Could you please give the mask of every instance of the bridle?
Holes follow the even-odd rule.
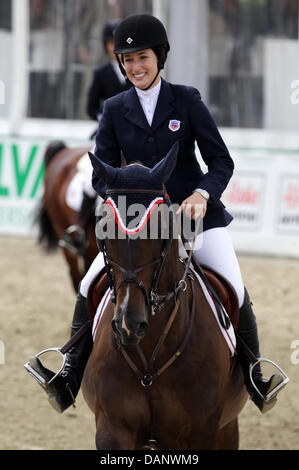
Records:
[[[116,304],[117,293],[121,286],[125,284],[136,284],[143,293],[147,307],[151,310],[153,316],[162,309],[166,302],[175,297],[180,290],[186,290],[186,286],[185,276],[180,280],[174,290],[170,291],[163,295],[158,295],[157,290],[160,276],[173,240],[173,214],[170,209],[169,214],[170,218],[169,223],[169,236],[164,240],[164,244],[160,256],[149,262],[139,267],[128,270],[112,259],[107,253],[105,240],[97,240],[100,250],[102,251],[106,270],[111,291],[111,300],[113,304]],[[150,194],[154,196],[162,196],[165,204],[169,207],[170,202],[165,190],[133,189],[110,189],[106,191],[106,199],[109,195],[116,194],[126,194],[130,193],[139,194]],[[150,289],[148,290],[142,281],[138,278],[138,274],[144,270],[157,264],[153,277]],[[115,268],[121,273],[122,277],[118,285],[116,285],[114,276],[112,273]]]
[[[187,260],[183,261],[184,267],[183,275],[176,285],[173,290],[168,292],[164,295],[159,295],[157,292],[160,276],[173,241],[173,214],[170,209],[170,224],[169,237],[165,239],[165,242],[159,257],[137,268],[128,270],[113,260],[107,255],[105,240],[97,240],[99,247],[103,254],[107,275],[111,290],[111,301],[116,304],[117,293],[120,287],[126,283],[134,283],[140,288],[144,295],[147,306],[151,309],[153,315],[160,311],[170,299],[174,299],[174,306],[166,324],[149,360],[145,356],[140,346],[136,345],[136,349],[141,361],[143,368],[139,369],[130,355],[122,344],[116,331],[114,329],[116,346],[129,366],[138,378],[146,394],[148,404],[150,411],[150,422],[148,448],[153,450],[157,450],[157,444],[154,433],[155,418],[151,388],[153,381],[157,378],[175,362],[182,354],[188,343],[194,321],[195,313],[194,279],[189,269],[192,256],[192,250],[190,250]],[[155,362],[158,353],[174,322],[181,305],[180,293],[187,291],[187,275],[191,291],[191,310],[187,329],[182,342],[178,346],[175,352],[171,356],[163,365],[156,369]],[[126,194],[131,193],[140,194],[144,194],[148,193],[154,196],[163,196],[163,201],[170,207],[170,201],[165,190],[132,189],[110,189],[106,191],[106,200],[109,195],[116,194]],[[143,282],[138,279],[138,274],[142,271],[157,264],[153,277],[150,290],[148,292]],[[114,277],[112,274],[113,268],[122,273],[122,279],[116,287]]]

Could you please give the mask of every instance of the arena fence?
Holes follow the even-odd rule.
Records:
[[[286,133],[278,133],[250,130],[222,129],[221,132],[235,162],[235,173],[221,199],[235,219],[229,228],[237,251],[245,253],[280,256],[299,257],[299,144],[297,135]],[[27,132],[27,135],[19,136],[0,135],[0,234],[31,237],[37,233],[32,224],[35,209],[42,194],[44,170],[43,155],[46,146],[52,137],[35,137]],[[93,142],[88,139],[79,140],[70,137],[65,139],[66,143],[71,146],[93,146]],[[68,135],[66,131],[60,128],[60,134]],[[82,133],[76,135],[88,135],[86,128]],[[49,134],[56,135],[54,127]],[[72,126],[68,122],[70,136]],[[197,155],[203,166],[200,155]]]

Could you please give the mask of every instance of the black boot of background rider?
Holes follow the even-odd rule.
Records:
[[[67,228],[62,238],[60,245],[68,249],[72,252],[76,254],[83,254],[85,250],[86,234],[86,230],[93,217],[95,216],[95,198],[90,196],[83,192],[83,196],[78,218],[78,224],[73,225]]]
[[[47,381],[42,386],[47,393],[49,402],[54,409],[61,413],[70,406],[74,405],[75,399],[79,391],[85,368],[93,346],[92,333],[91,328],[85,332],[66,354],[66,360],[64,368],[50,384],[46,383],[51,380],[55,374],[51,371],[43,366],[37,357],[30,360],[31,367],[41,375]],[[89,320],[89,316],[87,306],[87,299],[79,293],[77,297],[72,325],[71,337]]]
[[[256,319],[248,293],[245,287],[245,292],[244,303],[240,309],[238,330],[237,331],[239,338],[237,341],[237,350],[244,374],[244,379],[247,390],[250,395],[252,400],[260,410],[263,413],[269,411],[275,404],[277,400],[277,393],[271,399],[266,402],[265,398],[263,399],[254,387],[250,378],[249,367],[253,360],[254,359],[248,356],[242,347],[241,342],[242,340],[257,359],[260,358],[258,334]],[[263,379],[260,365],[259,363],[252,369],[252,378],[255,385],[264,397],[282,382],[283,378],[279,375],[275,374],[267,381]]]

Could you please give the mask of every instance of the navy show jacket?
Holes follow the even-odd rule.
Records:
[[[100,112],[102,112],[103,102],[107,99],[131,87],[126,83],[121,83],[118,78],[116,74],[110,61],[105,64],[95,69],[93,73],[93,79],[88,91],[87,103],[86,110],[91,119],[98,121]]]
[[[198,90],[189,86],[171,84],[161,78],[161,87],[153,119],[152,125],[149,126],[134,87],[105,101],[103,113],[96,136],[95,157],[115,167],[120,167],[122,151],[128,164],[138,160],[145,165],[151,168],[166,155],[175,142],[179,141],[179,153],[176,167],[166,184],[166,188],[172,203],[180,204],[197,188],[205,189],[210,195],[206,214],[203,221],[203,230],[227,225],[232,221],[232,217],[225,208],[220,199],[233,173],[234,163],[212,117],[202,100]],[[106,186],[93,172],[93,186],[97,193],[104,197]],[[197,142],[203,160],[209,170],[204,174],[196,157],[195,150],[195,142]],[[177,131],[171,130],[170,120],[180,121]]]

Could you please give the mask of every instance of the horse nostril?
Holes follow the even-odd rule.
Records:
[[[146,333],[148,329],[148,323],[144,321],[140,323],[138,330],[138,336],[144,336]]]

